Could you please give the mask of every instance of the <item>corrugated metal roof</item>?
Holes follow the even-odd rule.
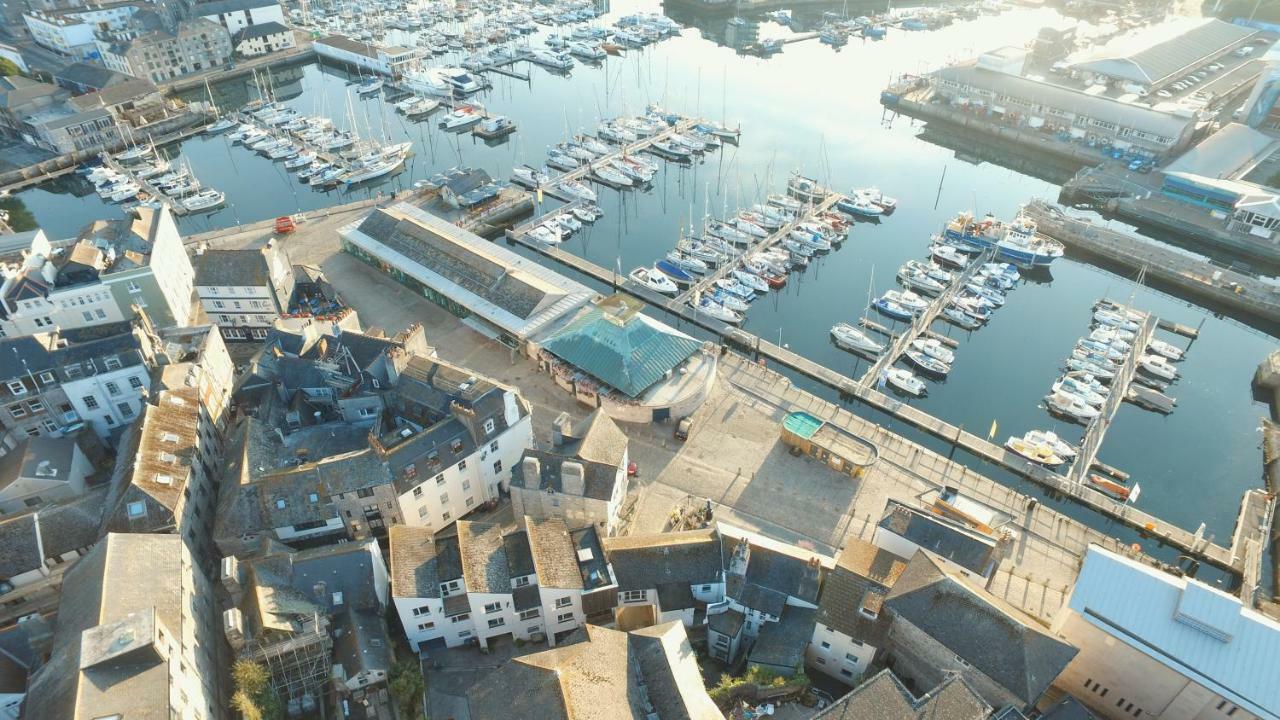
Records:
[[[1183,173],[1219,179],[1240,179],[1272,153],[1280,143],[1274,138],[1243,124],[1231,123],[1183,154],[1165,168],[1164,173]]]
[[[1203,65],[1241,41],[1257,33],[1255,29],[1236,25],[1213,18],[1192,25],[1180,19],[1166,26],[1166,31],[1161,33],[1159,28],[1144,28],[1134,37],[1121,38],[1117,43],[1109,43],[1105,49],[1091,59],[1073,64],[1074,69],[1100,74],[1145,85],[1156,85]],[[1148,43],[1141,49],[1118,46],[1129,45],[1163,33],[1167,39],[1153,43]]]
[[[1090,548],[1069,603],[1070,608],[1099,629],[1218,694],[1251,713],[1270,720],[1280,719],[1280,683],[1276,682],[1276,658],[1280,658],[1280,624],[1241,604],[1238,599],[1196,581],[1174,576],[1095,546]]]
[[[628,305],[607,301],[585,309],[564,327],[550,335],[542,344],[546,350],[630,397],[636,397],[660,380],[668,372],[699,350],[702,342],[636,312]]]

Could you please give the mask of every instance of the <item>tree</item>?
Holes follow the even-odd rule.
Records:
[[[408,717],[417,717],[419,704],[425,689],[425,683],[419,665],[414,661],[407,660],[397,662],[393,667],[390,674],[389,687],[399,709]]]
[[[7,223],[14,232],[23,232],[36,229],[38,226],[32,213],[28,210],[23,202],[18,197],[9,196],[0,199],[0,210],[7,212]]]
[[[23,74],[19,67],[12,61],[6,58],[0,58],[0,77],[5,77]]]
[[[270,679],[264,666],[248,660],[238,660],[231,669],[235,690],[231,703],[241,714],[243,720],[283,720],[285,715],[282,703],[270,684]]]

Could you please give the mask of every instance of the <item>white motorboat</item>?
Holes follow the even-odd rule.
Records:
[[[737,325],[741,323],[744,319],[741,314],[727,308],[708,297],[703,296],[695,302],[692,298],[689,302],[696,312],[730,324]]]
[[[627,188],[632,187],[633,183],[632,179],[615,168],[607,164],[602,163],[592,166],[591,178],[598,181],[616,188]]]
[[[671,250],[666,255],[666,260],[682,270],[700,275],[705,275],[708,271],[707,265],[702,261],[682,253],[677,250]]]
[[[669,278],[655,268],[638,267],[629,272],[629,278],[634,282],[655,292],[674,296],[678,291],[678,286]]]
[[[1064,464],[1065,459],[1054,451],[1050,446],[1029,441],[1024,437],[1010,436],[1005,443],[1005,447],[1016,454],[1032,462],[1049,467],[1056,467]]]
[[[917,338],[910,343],[911,347],[931,357],[948,364],[954,363],[955,359],[955,355],[953,351],[948,348],[936,339],[930,338]]]
[[[1184,350],[1161,340],[1153,340],[1149,344],[1147,349],[1151,352],[1164,358],[1171,361],[1179,361],[1183,359],[1184,354]]]
[[[1115,376],[1115,368],[1105,363],[1089,359],[1085,357],[1073,357],[1066,360],[1066,365],[1069,370],[1073,372],[1082,372],[1087,374],[1104,382],[1110,382]]]
[[[563,230],[558,224],[551,222],[546,222],[535,227],[528,232],[528,236],[534,240],[549,245],[558,245],[564,241],[565,237]]]
[[[1061,439],[1054,431],[1032,430],[1024,434],[1023,438],[1028,442],[1049,447],[1055,454],[1068,459],[1078,456],[1078,448]]]
[[[608,54],[597,45],[585,42],[573,42],[568,45],[568,52],[572,55],[584,59],[594,61],[602,60]]]
[[[150,156],[153,150],[152,145],[148,144],[137,145],[116,155],[116,160],[127,163],[141,160]]]
[[[941,294],[945,288],[943,284],[920,270],[904,265],[898,272],[897,276],[899,281],[910,290],[917,291],[933,296]]]
[[[229,117],[225,117],[206,127],[203,132],[207,134],[218,134],[232,129],[237,126],[237,122]]]
[[[803,203],[795,198],[781,194],[770,194],[767,198],[767,203],[774,206],[797,215],[803,208]]]
[[[718,289],[708,292],[708,296],[716,302],[728,309],[740,313],[745,313],[750,309],[750,305],[747,301],[727,293]]]
[[[892,289],[885,292],[883,296],[886,299],[896,303],[916,314],[923,312],[929,307],[930,302],[919,295],[909,290],[904,290]]]
[[[578,159],[555,148],[548,149],[548,156],[546,164],[550,167],[566,171],[576,169],[580,164]]]
[[[439,75],[449,86],[455,92],[461,96],[469,95],[484,89],[485,83],[464,69],[456,67],[447,67],[439,70]]]
[[[593,205],[577,205],[570,210],[574,216],[584,223],[593,223],[599,219],[603,214],[599,208]]]
[[[891,367],[884,371],[882,377],[886,384],[904,393],[917,397],[923,397],[927,392],[927,386],[925,382],[916,376],[910,371],[903,368]]]
[[[1137,322],[1125,316],[1110,310],[1100,309],[1095,312],[1093,318],[1095,323],[1100,325],[1117,328],[1131,332],[1138,332],[1139,326]]]
[[[882,191],[876,187],[870,187],[868,188],[857,189],[853,192],[861,198],[880,209],[882,213],[887,215],[893,213],[897,206],[897,199],[884,195]]]
[[[469,127],[478,123],[485,118],[483,113],[472,106],[465,105],[458,108],[443,118],[440,124],[445,130],[460,130]]]
[[[1150,354],[1144,354],[1139,357],[1138,362],[1138,367],[1145,372],[1158,378],[1171,382],[1177,379],[1179,373],[1177,368],[1168,362],[1165,358],[1158,355]]]
[[[181,206],[188,212],[195,212],[213,209],[222,205],[225,203],[225,195],[223,192],[211,189],[204,189],[192,195],[183,198],[178,201]]]
[[[733,278],[744,285],[759,293],[767,293],[770,288],[768,283],[764,278],[757,274],[746,269],[733,269],[730,274]]]
[[[571,213],[561,213],[554,218],[555,222],[559,224],[563,230],[570,234],[582,229],[583,225],[580,221],[573,217]]]
[[[404,163],[404,158],[390,158],[392,159],[381,160],[360,168],[354,168],[346,175],[341,180],[348,186],[365,182],[385,176],[403,167]]]
[[[574,62],[568,53],[554,51],[549,49],[543,50],[534,50],[529,58],[530,61],[548,68],[559,70],[566,70],[570,69],[574,66]]]
[[[884,345],[874,340],[864,331],[848,323],[841,322],[833,326],[830,331],[835,343],[843,349],[870,355],[877,355],[884,350]]]
[[[759,238],[765,238],[769,234],[767,230],[742,217],[735,217],[731,222],[734,227],[740,231],[752,236]]]
[[[1080,398],[1090,405],[1097,407],[1102,406],[1106,400],[1105,396],[1071,377],[1063,377],[1053,383],[1052,389],[1055,393],[1065,392]]]
[[[558,187],[561,192],[572,197],[584,200],[593,203],[598,199],[596,193],[583,183],[579,181],[566,180],[559,183]]]
[[[291,159],[287,160],[284,164],[285,170],[295,170],[300,169],[310,164],[315,161],[317,157],[315,153],[311,151],[302,151]]]
[[[931,247],[931,256],[941,264],[963,269],[969,263],[969,258],[953,246],[944,244],[938,244]]]
[[[1045,401],[1047,406],[1052,412],[1080,423],[1085,424],[1099,415],[1100,411],[1081,398],[1073,394],[1059,391],[1046,396]]]
[[[381,78],[368,78],[356,88],[357,95],[366,96],[374,94],[382,89],[384,82]]]
[[[531,188],[536,188],[550,182],[550,175],[544,170],[540,170],[528,165],[520,165],[512,169],[512,181],[518,184]]]

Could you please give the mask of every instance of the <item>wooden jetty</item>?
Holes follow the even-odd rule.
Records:
[[[805,206],[804,212],[791,222],[785,224],[775,231],[743,251],[742,256],[752,253],[767,251],[783,240],[798,226],[829,210],[845,196],[836,193],[829,193],[823,200],[815,204]],[[715,282],[723,278],[740,265],[736,259],[724,263],[672,299],[667,301],[669,305],[682,306],[692,297],[713,286]]]
[[[913,318],[911,325],[902,333],[894,337],[892,343],[868,369],[860,380],[860,384],[869,387],[875,384],[882,373],[894,364],[901,355],[907,350],[911,343],[930,328],[932,324],[983,264],[991,258],[993,251],[989,248],[971,260],[967,266],[955,274],[951,282],[929,305],[920,315]]]
[[[1212,542],[1200,533],[1186,530],[1139,509],[1117,501],[1104,493],[1027,460],[1003,447],[876,390],[794,352],[750,333],[697,313],[692,308],[629,282],[627,278],[561,249],[532,241],[523,233],[507,231],[508,240],[528,248],[558,263],[631,295],[719,336],[725,342],[760,359],[787,368],[838,391],[844,398],[856,400],[985,460],[1034,482],[1048,490],[1177,549],[1187,556],[1237,576],[1243,574],[1242,561],[1232,550]]]

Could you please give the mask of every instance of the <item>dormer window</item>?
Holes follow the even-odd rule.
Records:
[[[451,444],[451,448],[452,452],[456,453],[460,452],[463,448],[463,442],[461,438],[455,438]]]
[[[130,519],[134,519],[142,517],[146,515],[146,506],[144,502],[138,501],[128,503],[127,508],[127,514]]]
[[[491,418],[484,421],[484,431],[486,435],[492,434],[496,428],[495,421]]]

